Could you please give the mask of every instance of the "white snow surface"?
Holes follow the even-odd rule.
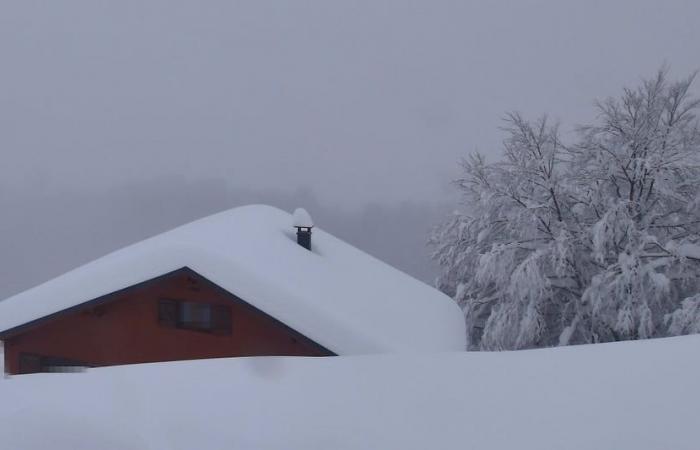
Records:
[[[697,428],[700,387],[698,383],[700,335],[644,341],[498,353],[391,354],[322,358],[265,357],[188,361],[92,369],[84,373],[25,375],[0,379],[0,447],[4,449],[39,450],[211,450],[252,449],[321,450],[424,449],[533,450],[697,450],[700,446]]]
[[[678,247],[678,252],[681,256],[693,258],[700,259],[700,245],[689,243],[684,243]]]
[[[313,220],[311,218],[310,214],[303,208],[297,208],[293,213],[293,226],[298,227],[309,228],[314,226]]]
[[[334,352],[342,355],[392,352],[448,351],[465,349],[465,331],[462,311],[449,297],[317,228],[312,232],[313,252],[296,244],[292,215],[271,206],[253,205],[229,210],[191,223],[117,251],[34,288],[0,302],[0,331],[8,329],[153,278],[186,266]]]

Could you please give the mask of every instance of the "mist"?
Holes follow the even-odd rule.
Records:
[[[4,217],[0,224],[0,245],[4,270],[0,270],[0,299],[22,291],[110,252],[191,221],[232,207],[255,203],[271,204],[289,211],[301,205],[309,210],[318,226],[425,282],[432,283],[436,273],[436,267],[430,258],[426,240],[429,231],[447,210],[445,205],[404,202],[393,205],[368,204],[356,210],[344,212],[331,205],[320,202],[310,189],[299,189],[293,192],[269,191],[249,191],[231,188],[221,179],[189,181],[181,177],[164,177],[145,182],[135,182],[124,186],[95,190],[65,190],[47,189],[16,191],[5,188],[0,195],[0,210],[16,212]]]
[[[7,0],[0,3],[0,202],[0,296],[16,292],[124,245],[225,208],[258,201],[286,208],[307,207],[323,228],[423,280],[431,281],[436,273],[425,244],[427,233],[456,199],[449,182],[459,175],[458,160],[475,149],[492,158],[500,150],[502,116],[513,109],[534,117],[545,112],[565,123],[565,132],[595,116],[592,100],[614,94],[668,62],[672,75],[685,75],[700,67],[695,47],[700,40],[700,1],[621,1],[367,2],[129,1],[78,1],[44,2]]]

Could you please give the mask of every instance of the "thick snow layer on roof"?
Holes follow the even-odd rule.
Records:
[[[465,344],[464,322],[460,309],[445,295],[317,228],[312,232],[313,252],[296,244],[292,215],[276,208],[256,205],[237,208],[205,218],[117,251],[37,287],[0,302],[0,330],[6,330],[186,266],[232,293],[338,354],[355,354],[402,351],[462,350]]]
[[[305,209],[301,208],[297,208],[293,213],[293,226],[296,227],[309,228],[314,226],[313,221],[309,213]]]
[[[131,450],[308,449],[361,450],[375,449],[584,450],[698,450],[697,422],[700,387],[698,383],[700,336],[517,352],[381,355],[326,358],[246,358],[193,361],[95,369],[79,374],[41,374],[12,377],[0,381],[0,448],[29,450]]]

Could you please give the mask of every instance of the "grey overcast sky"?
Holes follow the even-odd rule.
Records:
[[[534,116],[546,111],[570,125],[591,118],[593,98],[614,94],[668,62],[674,75],[685,75],[700,67],[700,1],[434,1],[150,1],[62,1],[0,0],[0,184],[20,189],[103,188],[175,175],[191,180],[221,178],[235,188],[289,190],[307,188],[321,200],[342,207],[361,206],[369,202],[431,201],[443,198],[459,157],[476,148],[488,154],[498,150],[501,136],[498,127],[504,111],[515,109]]]

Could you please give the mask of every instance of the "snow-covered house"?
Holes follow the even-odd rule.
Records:
[[[53,370],[73,366],[103,366],[148,362],[239,356],[274,355],[320,356],[396,352],[464,350],[464,323],[460,309],[445,295],[315,227],[307,213],[300,211],[293,216],[273,207],[256,205],[236,208],[194,222],[114,252],[48,282],[0,302],[0,336],[5,346],[5,370],[12,374]]]

